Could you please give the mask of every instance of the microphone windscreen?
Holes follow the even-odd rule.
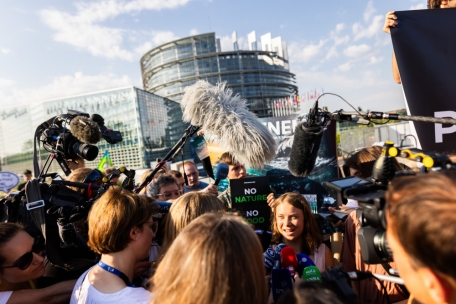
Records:
[[[296,126],[290,157],[288,164],[289,171],[295,176],[306,177],[311,173],[315,165],[317,157],[323,134],[324,128],[320,126],[312,127],[306,127],[302,121]]]
[[[204,132],[212,141],[231,153],[234,157],[236,161],[247,167],[251,167],[255,169],[260,169],[264,167],[264,164],[270,162],[275,158],[277,146],[273,136],[266,126],[263,125],[253,113],[249,112],[245,100],[238,95],[232,96],[232,90],[225,87],[225,83],[214,86],[206,81],[200,80],[185,89],[185,93],[181,102],[181,106],[183,110],[183,120],[201,128]]]
[[[295,250],[291,247],[286,246],[282,249],[280,253],[280,257],[281,265],[282,268],[286,268],[293,267],[295,270],[298,266],[298,261],[297,259]]]
[[[80,141],[85,143],[94,144],[98,143],[101,138],[101,132],[99,126],[94,122],[88,118],[83,116],[76,116],[71,120],[70,124],[70,128],[72,135]]]
[[[270,247],[268,248],[267,248],[263,255],[264,256],[264,260],[265,268],[267,273],[270,273],[276,263],[277,260],[279,260],[279,257],[274,250]]]
[[[229,166],[228,165],[223,163],[219,163],[216,168],[215,175],[215,185],[218,185],[220,181],[226,178],[228,174],[229,168]]]
[[[303,270],[307,267],[311,266],[315,266],[314,262],[310,259],[310,257],[305,254],[301,253],[300,252],[297,256],[298,264],[297,271],[301,277],[303,273]]]

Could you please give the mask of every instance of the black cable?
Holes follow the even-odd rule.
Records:
[[[316,101],[318,102],[321,97],[325,95],[332,95],[338,97],[348,104],[348,105],[356,111],[359,115],[365,119],[366,119],[370,121],[371,120],[367,117],[365,117],[352,105],[341,96],[337,94],[333,93],[322,93],[324,94],[320,95]]]
[[[378,278],[374,276],[372,277],[377,280],[380,284],[382,288],[382,292],[384,296],[386,299],[387,304],[391,304],[388,293],[385,286],[384,285],[382,281]]]

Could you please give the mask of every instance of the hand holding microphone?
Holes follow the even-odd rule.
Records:
[[[228,165],[224,164],[225,163],[221,163],[217,165],[215,175],[215,182],[209,185],[204,189],[200,191],[206,193],[211,194],[217,196],[218,194],[218,187],[217,187],[221,180],[225,179],[227,177],[229,168]]]

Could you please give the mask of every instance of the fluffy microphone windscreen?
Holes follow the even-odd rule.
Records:
[[[312,171],[315,165],[317,157],[323,134],[324,128],[320,126],[316,127],[305,127],[304,123],[300,123],[296,126],[288,167],[290,172],[295,176],[300,176],[304,177],[309,175]]]
[[[258,119],[253,113],[249,112],[245,100],[238,95],[233,96],[232,90],[227,88],[225,83],[219,84],[215,86],[206,81],[200,80],[193,85],[186,88],[181,104],[183,111],[183,120],[201,128],[204,132],[212,141],[231,153],[238,162],[248,167],[259,169],[263,168],[265,164],[273,160],[275,157],[277,146],[273,136],[267,128]]]
[[[86,117],[82,116],[76,116],[71,120],[70,124],[70,128],[72,135],[82,142],[86,143],[95,144],[99,142],[101,138],[101,132],[98,124]]]

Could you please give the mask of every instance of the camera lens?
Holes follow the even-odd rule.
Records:
[[[384,231],[377,231],[375,234],[373,241],[374,241],[374,246],[375,246],[378,253],[389,261],[393,261],[392,251],[387,241],[386,236],[386,232]]]
[[[98,153],[98,147],[78,141],[75,141],[72,147],[73,153],[89,161],[93,160],[97,157]]]

